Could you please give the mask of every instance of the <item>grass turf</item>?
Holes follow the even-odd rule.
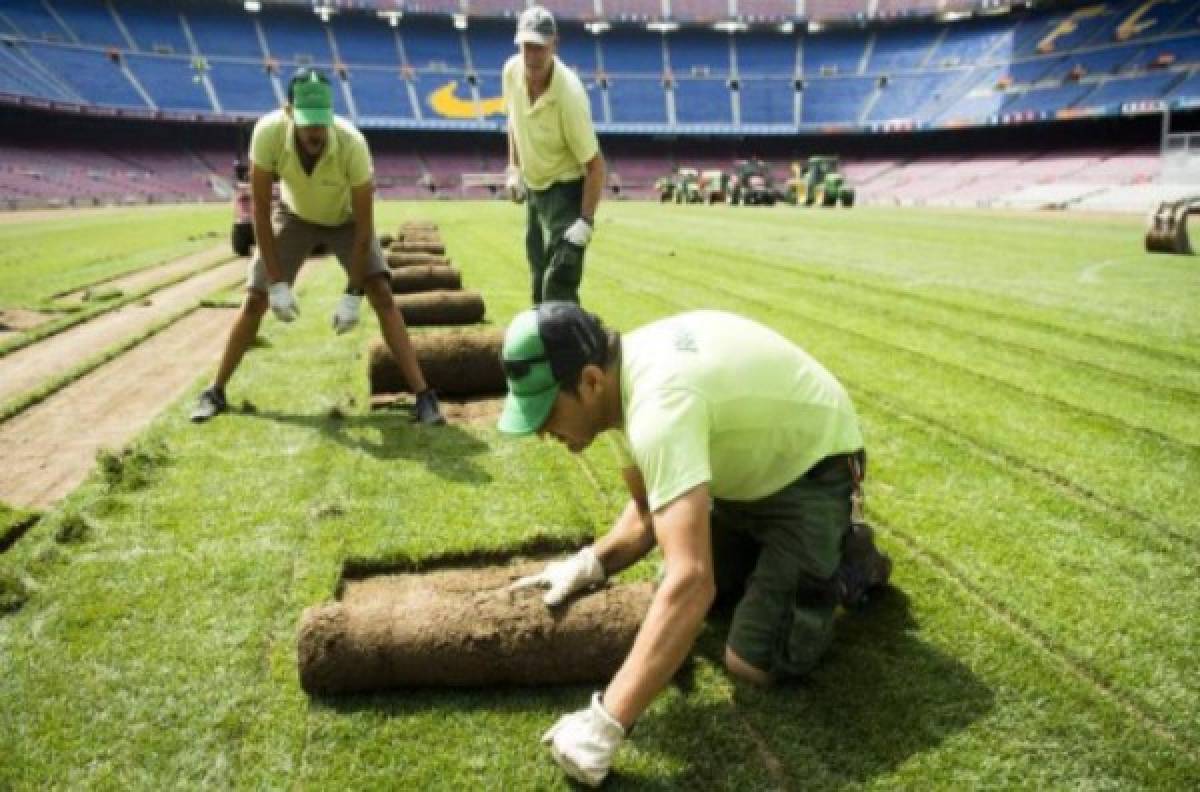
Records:
[[[613,787],[672,788],[1190,787],[1200,773],[1199,684],[1191,671],[1197,651],[1195,570],[1200,550],[1196,404],[1200,397],[1198,271],[1190,259],[1140,254],[1140,221],[964,212],[767,210],[606,204],[588,262],[582,299],[620,330],[690,307],[720,307],[759,318],[805,346],[847,383],[863,417],[871,456],[869,509],[896,564],[896,589],[844,619],[830,659],[806,682],[764,693],[734,685],[719,668],[722,624],[704,632],[689,679],[661,695],[618,758]],[[299,289],[304,318],[291,327],[270,320],[229,390],[235,413],[199,428],[185,423],[187,404],[175,404],[126,455],[105,457],[96,475],[0,558],[0,569],[24,601],[0,625],[1,787],[165,786],[565,788],[536,741],[559,714],[585,704],[587,690],[430,691],[340,700],[310,700],[297,688],[293,631],[301,608],[331,596],[343,562],[376,563],[519,545],[537,536],[572,542],[605,530],[623,501],[613,460],[603,443],[576,459],[552,444],[504,441],[488,427],[415,428],[399,413],[366,411],[364,348],[377,332],[369,318],[351,337],[334,337],[327,325],[343,279],[326,263]],[[500,324],[527,303],[520,209],[499,203],[382,205],[380,231],[411,217],[438,220],[467,286],[485,293],[490,321]],[[652,576],[652,561],[630,574]]]

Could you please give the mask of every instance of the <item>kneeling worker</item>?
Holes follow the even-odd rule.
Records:
[[[551,435],[575,453],[587,448],[599,433],[610,430],[623,459],[622,475],[632,497],[610,532],[592,546],[513,585],[548,587],[544,602],[552,606],[638,561],[657,544],[662,548],[666,571],[631,651],[604,694],[596,693],[589,708],[562,718],[544,737],[557,763],[574,779],[596,785],[607,775],[614,752],[630,728],[683,663],[711,606],[718,598],[736,601],[723,661],[732,674],[758,684],[810,672],[830,645],[836,606],[859,602],[868,588],[886,583],[892,563],[875,548],[869,528],[856,513],[864,460],[862,435],[853,405],[843,386],[817,361],[776,332],[745,318],[712,310],[687,313],[651,323],[623,338],[572,302],[548,302],[518,315],[507,330],[502,357],[510,392],[498,426],[503,433]]]
[[[416,419],[425,424],[444,424],[435,392],[427,387],[406,329],[391,292],[389,275],[373,226],[374,187],[371,157],[365,137],[349,122],[333,115],[332,92],[326,77],[318,70],[304,69],[288,83],[288,105],[261,118],[255,126],[251,141],[253,220],[258,252],[250,273],[247,296],[233,326],[213,385],[201,393],[191,420],[204,422],[226,409],[225,387],[257,333],[268,305],[279,320],[291,323],[300,311],[291,288],[305,259],[319,244],[333,251],[348,276],[348,284],[333,316],[333,329],[341,335],[358,324],[360,304],[365,294],[377,316],[385,342],[416,394]],[[271,222],[272,183],[277,176],[281,183],[282,203]]]

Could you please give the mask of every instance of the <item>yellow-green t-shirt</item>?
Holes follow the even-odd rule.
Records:
[[[599,146],[592,122],[589,99],[586,90],[576,74],[555,56],[551,80],[545,92],[530,104],[521,56],[515,55],[505,63],[502,78],[502,93],[510,130],[514,140],[523,179],[528,187],[535,190],[543,190],[558,182],[574,180],[584,176],[584,165],[599,153]]]
[[[295,140],[293,123],[281,108],[264,116],[255,124],[249,153],[255,165],[279,175],[282,200],[291,211],[308,222],[326,226],[339,226],[352,218],[351,189],[365,184],[372,179],[373,169],[370,152],[364,136],[348,120],[336,116],[330,128],[326,147],[310,175],[302,166]]]
[[[645,482],[650,507],[653,512],[706,481],[714,498],[736,501],[758,500],[782,489],[828,455],[862,449],[863,439],[854,407],[844,388],[826,368],[796,345],[769,328],[742,317],[718,311],[696,311],[653,322],[623,337],[620,373],[624,429],[612,434],[624,463],[638,468]]]

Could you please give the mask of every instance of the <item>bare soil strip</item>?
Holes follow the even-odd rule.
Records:
[[[193,253],[181,258],[148,267],[125,275],[94,283],[82,288],[55,296],[58,301],[68,303],[83,303],[89,292],[106,291],[118,291],[125,295],[138,294],[159,285],[171,282],[192,272],[197,272],[224,260],[230,259],[233,255],[226,246],[222,245]]]
[[[36,388],[120,343],[145,332],[147,328],[185,310],[213,292],[231,284],[244,275],[246,264],[242,259],[214,268],[148,296],[146,300],[140,301],[103,315],[0,358],[0,405]]]
[[[9,333],[25,332],[53,319],[56,318],[56,314],[33,311],[17,308],[0,309],[0,338]]]
[[[179,397],[220,353],[230,320],[229,310],[200,308],[115,360],[100,367],[35,406],[0,425],[0,445],[5,460],[0,470],[0,500],[15,506],[45,508],[79,485],[92,469],[96,452],[102,448],[118,449],[139,433],[164,407]]]

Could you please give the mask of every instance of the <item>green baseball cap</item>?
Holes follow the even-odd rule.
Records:
[[[293,110],[293,117],[297,126],[330,126],[333,122],[333,113],[332,90],[326,77],[319,71],[312,69],[305,69],[298,73],[291,81],[288,88],[288,97]]]
[[[563,301],[550,301],[518,314],[508,326],[501,356],[508,387],[508,394],[497,427],[506,434],[525,435],[538,431],[545,423],[552,409],[562,381],[572,378],[608,343],[604,326],[597,317],[584,311],[575,303]]]

